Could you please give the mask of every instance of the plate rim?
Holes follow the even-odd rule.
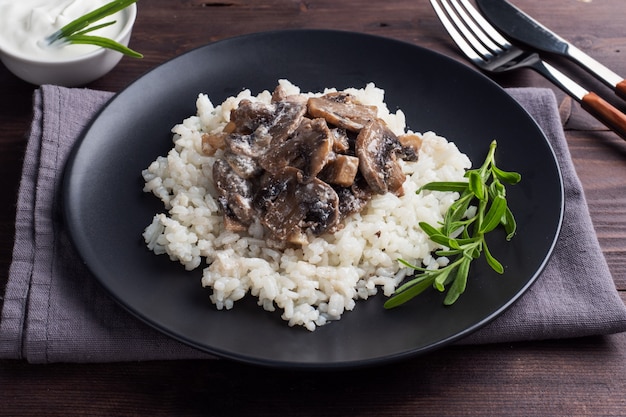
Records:
[[[174,339],[205,352],[240,362],[276,368],[301,369],[335,369],[358,368],[393,362],[439,349],[465,337],[483,327],[498,317],[518,301],[537,280],[552,256],[562,228],[565,204],[565,194],[562,171],[551,142],[535,118],[518,102],[509,95],[504,88],[482,73],[470,66],[441,53],[410,42],[371,34],[344,30],[324,29],[287,29],[248,33],[223,39],[196,47],[169,59],[145,72],[111,97],[107,102],[93,117],[84,129],[70,152],[64,171],[62,183],[63,219],[71,241],[80,257],[85,263],[97,282],[120,306],[143,322]],[[452,65],[462,67],[482,77],[484,81],[490,83],[498,89],[507,94],[518,110],[526,114],[539,132],[549,151],[551,160],[554,164],[558,175],[559,195],[559,213],[554,235],[547,252],[538,268],[517,293],[499,308],[473,325],[455,334],[424,347],[376,358],[358,359],[351,361],[317,363],[313,362],[289,362],[278,360],[260,359],[207,346],[182,336],[171,330],[159,326],[119,298],[91,268],[85,258],[81,249],[76,243],[76,234],[71,229],[72,218],[68,208],[71,196],[69,184],[76,156],[93,126],[103,113],[115,105],[117,100],[145,77],[174,61],[203,49],[228,42],[235,42],[239,40],[275,36],[287,36],[293,32],[302,33],[323,33],[327,35],[353,36],[367,38],[375,38],[381,41],[400,43],[438,56]]]

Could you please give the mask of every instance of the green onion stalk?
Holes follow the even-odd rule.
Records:
[[[117,51],[134,58],[142,58],[143,55],[111,39],[99,36],[90,35],[89,33],[102,28],[115,24],[117,21],[111,21],[95,25],[91,25],[115,13],[124,9],[138,0],[115,0],[72,21],[54,33],[46,37],[45,41],[48,45],[63,44],[86,44],[93,45]]]

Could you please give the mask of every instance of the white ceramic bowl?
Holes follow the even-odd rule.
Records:
[[[82,55],[56,60],[40,60],[0,48],[0,59],[7,68],[18,77],[30,83],[38,85],[52,84],[71,87],[84,85],[101,77],[110,71],[116,66],[123,56],[120,52],[102,48],[93,51]],[[126,19],[123,28],[115,40],[123,45],[128,46],[137,12],[136,4],[132,4],[122,11]]]

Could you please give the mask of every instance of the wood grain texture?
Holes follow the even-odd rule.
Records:
[[[221,361],[191,361],[95,364],[32,365],[15,361],[0,361],[0,416],[202,416],[293,416],[416,416],[615,416],[626,415],[626,333],[607,337],[467,347],[455,346],[397,364],[359,371],[310,373],[280,371]],[[184,52],[210,42],[252,32],[292,28],[331,28],[376,34],[421,45],[465,63],[426,1],[407,0],[383,1],[355,0],[263,0],[251,1],[151,0],[139,2],[139,11],[131,46],[145,54],[143,61],[124,58],[114,71],[87,87],[117,92],[152,68]],[[622,299],[626,302],[626,143],[573,104],[567,110],[565,129],[570,151],[585,191],[597,236]],[[626,38],[623,0],[514,0],[515,4],[617,72],[626,76]],[[16,198],[34,87],[18,80],[0,66],[0,184],[4,193],[0,210],[0,288],[6,284],[12,251]],[[626,104],[587,74],[562,58],[550,57],[550,61],[624,111]],[[553,88],[560,103],[565,96],[536,74],[525,70],[493,78],[503,86],[536,86]]]
[[[604,338],[468,347],[453,347],[401,364],[356,371],[324,373],[290,372],[251,367],[224,361],[187,361],[121,364],[32,366],[19,363],[5,363],[0,380],[8,389],[3,415],[25,415],[24,410],[55,410],[55,415],[178,416],[312,416],[471,416],[572,416],[615,415],[626,406],[624,378],[612,379],[616,365],[626,361],[623,346],[626,342],[624,334]]]

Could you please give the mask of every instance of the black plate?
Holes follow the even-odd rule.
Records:
[[[86,130],[69,163],[63,189],[67,226],[78,251],[97,279],[121,305],[152,326],[173,337],[207,352],[244,362],[290,368],[333,368],[365,366],[403,358],[436,349],[471,333],[502,313],[525,292],[545,265],[557,238],[563,212],[563,193],[560,173],[551,147],[537,124],[509,95],[483,75],[447,57],[407,43],[361,34],[331,31],[302,30],[254,34],[214,43],[184,54],[147,73],[115,97]],[[498,139],[497,159],[500,167],[522,173],[523,183],[509,189],[509,201],[519,223],[519,233],[510,244],[492,245],[494,254],[507,268],[503,278],[479,262],[472,271],[467,291],[453,307],[443,307],[441,295],[431,291],[398,310],[384,311],[382,295],[360,302],[339,321],[322,327],[312,333],[300,328],[289,328],[276,313],[265,312],[251,299],[244,299],[230,311],[217,311],[208,299],[209,290],[201,288],[201,271],[188,272],[165,256],[156,256],[145,248],[140,234],[156,212],[162,211],[161,203],[153,196],[142,192],[141,170],[171,147],[171,128],[194,112],[198,92],[207,93],[215,104],[247,87],[255,94],[274,87],[280,78],[288,79],[306,91],[319,91],[326,87],[363,87],[369,81],[386,90],[386,101],[392,111],[400,107],[406,114],[408,127],[416,131],[432,130],[450,139],[477,164],[483,161],[491,139]]]

